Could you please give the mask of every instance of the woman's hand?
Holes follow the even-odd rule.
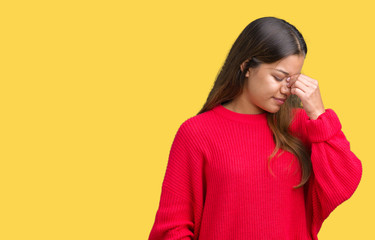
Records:
[[[303,105],[303,107],[308,116],[313,120],[317,119],[319,115],[325,112],[325,109],[322,100],[319,88],[318,81],[307,76],[302,74],[298,74],[287,78],[287,85],[291,90],[291,94],[297,95],[300,99]]]

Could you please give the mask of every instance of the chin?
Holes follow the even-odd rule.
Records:
[[[270,113],[277,113],[281,108],[282,107],[279,106],[275,107],[271,109],[266,109],[264,110]]]

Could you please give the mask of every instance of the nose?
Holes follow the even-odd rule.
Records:
[[[291,94],[291,90],[290,87],[287,86],[287,82],[286,81],[282,81],[281,84],[281,90],[280,88],[281,93],[282,93],[288,96]]]

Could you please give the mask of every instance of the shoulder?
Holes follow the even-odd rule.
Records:
[[[215,118],[215,113],[211,110],[208,111],[191,117],[190,117],[182,121],[177,132],[177,134],[184,137],[189,139],[189,141],[194,142],[201,144],[205,142],[212,137],[214,130],[217,126]]]
[[[205,121],[203,113],[198,115],[190,117],[182,121],[178,128],[177,132],[176,132],[172,146],[178,146],[186,151],[190,152],[192,154],[203,154],[207,137],[207,131],[204,130],[204,123]]]
[[[200,114],[190,117],[183,121],[180,127],[185,129],[188,131],[197,133],[197,131],[207,130],[207,126],[214,124],[214,114],[213,110],[209,110]]]

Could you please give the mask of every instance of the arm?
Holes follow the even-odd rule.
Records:
[[[203,202],[203,178],[202,159],[201,154],[194,142],[195,138],[188,123],[184,122],[180,127],[177,132],[170,151],[167,167],[162,186],[161,196],[158,209],[155,217],[155,221],[149,236],[149,240],[171,240],[175,239],[184,240],[193,239],[197,233],[201,215]]]
[[[358,186],[362,175],[362,163],[350,149],[350,144],[341,129],[342,127],[338,117],[332,109],[326,109],[324,113],[320,114],[318,118],[314,120],[309,118],[304,109],[300,110],[301,131],[303,131],[304,140],[311,149],[311,158],[313,171],[309,180],[305,186],[305,197],[308,222],[312,228],[312,233],[315,239],[324,221],[336,207],[351,197]]]

